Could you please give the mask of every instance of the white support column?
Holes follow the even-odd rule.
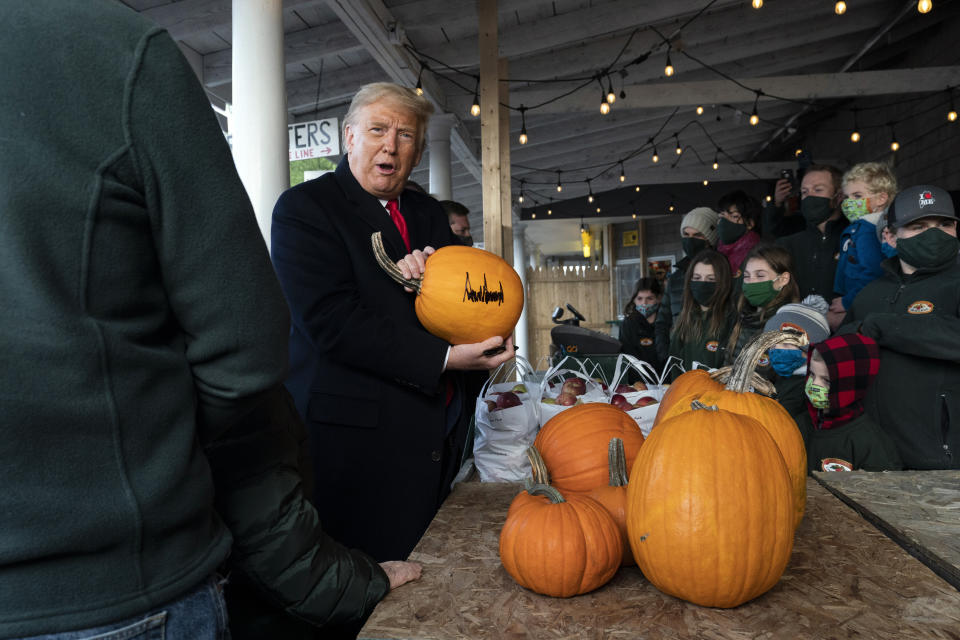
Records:
[[[455,122],[455,117],[451,114],[436,114],[430,118],[428,128],[429,160],[429,192],[439,200],[452,200],[451,155],[451,130]]]
[[[269,248],[272,211],[277,198],[289,185],[289,170],[282,6],[282,0],[232,0],[232,84],[233,112],[232,133],[234,162],[252,203],[260,227]]]
[[[527,291],[527,256],[525,246],[525,236],[523,224],[516,224],[513,228],[513,267],[519,274],[525,295]],[[526,300],[515,331],[515,343],[518,348],[517,353],[528,360],[530,360],[528,320],[527,311],[530,301]]]

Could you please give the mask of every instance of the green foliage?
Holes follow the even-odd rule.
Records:
[[[334,170],[337,164],[328,158],[309,158],[307,159],[293,161],[289,163],[290,177],[290,185],[293,186],[304,182],[304,172],[316,170]]]

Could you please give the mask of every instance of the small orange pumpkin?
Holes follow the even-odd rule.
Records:
[[[795,332],[772,331],[759,334],[746,345],[732,367],[725,387],[700,389],[688,393],[661,417],[665,420],[690,411],[691,401],[696,400],[707,406],[714,405],[722,409],[754,418],[767,430],[777,444],[789,471],[796,506],[795,525],[799,525],[805,510],[807,466],[806,451],[802,436],[795,421],[778,401],[749,390],[751,377],[760,358],[775,344],[788,343],[798,347],[806,345],[806,338]]]
[[[522,501],[516,508],[512,505],[501,533],[499,546],[501,562],[508,573],[518,584],[539,593],[556,597],[568,597],[589,592],[606,584],[616,572],[621,562],[623,544],[621,532],[610,514],[596,501],[586,496],[574,495],[566,498],[552,486],[534,485],[526,491],[532,499],[519,494],[513,502]]]
[[[585,493],[609,483],[608,454],[610,438],[620,438],[623,444],[627,466],[631,465],[644,441],[644,437],[638,425],[628,414],[614,406],[603,403],[587,403],[574,406],[556,415],[545,423],[535,438],[534,444],[545,462],[550,475],[552,485],[563,492],[578,492]]]
[[[772,437],[752,418],[696,403],[694,410],[666,420],[651,432],[631,470],[627,494],[627,533],[636,562],[648,580],[661,591],[703,606],[733,607],[761,595],[777,583],[791,556],[794,527],[794,507],[789,475]]]
[[[521,279],[512,266],[495,254],[476,248],[452,245],[440,248],[428,257],[423,275],[418,279],[406,279],[384,250],[380,231],[372,235],[373,250],[378,263],[391,278],[416,292],[415,312],[423,327],[432,334],[452,344],[472,344],[497,336],[509,338],[522,312],[524,301],[524,292]]]
[[[609,446],[609,484],[590,491],[587,495],[597,501],[609,512],[620,529],[624,540],[623,557],[620,566],[630,566],[635,564],[627,534],[626,513],[628,477],[623,446],[623,441],[619,438],[611,438]]]

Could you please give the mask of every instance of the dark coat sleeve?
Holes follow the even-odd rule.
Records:
[[[284,611],[318,626],[356,625],[362,622],[389,590],[388,577],[373,559],[360,551],[347,549],[324,533],[316,511],[306,495],[303,479],[311,477],[309,470],[301,476],[306,459],[305,444],[306,432],[287,391],[280,385],[227,433],[206,445],[216,487],[216,508],[234,536],[234,548],[229,563],[235,578],[252,585],[279,611]]]

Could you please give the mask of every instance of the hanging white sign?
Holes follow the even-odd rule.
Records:
[[[335,156],[340,154],[338,122],[336,118],[288,124],[289,154],[289,161]]]

